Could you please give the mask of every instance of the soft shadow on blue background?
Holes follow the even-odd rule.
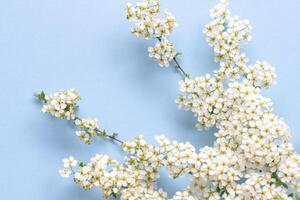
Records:
[[[63,157],[71,155],[85,161],[98,152],[106,153],[121,161],[122,153],[114,144],[100,140],[89,146],[85,145],[74,136],[74,128],[64,121],[52,118],[41,113],[39,103],[35,101],[32,95],[42,89],[49,93],[64,88],[76,88],[84,98],[80,103],[80,115],[84,117],[98,117],[102,127],[120,133],[120,137],[130,139],[141,132],[152,142],[152,136],[163,133],[172,139],[180,141],[191,141],[197,148],[213,144],[212,132],[198,132],[194,126],[196,121],[191,113],[178,110],[174,100],[178,91],[177,84],[181,77],[171,69],[160,69],[147,55],[147,46],[154,43],[133,37],[129,30],[131,25],[125,20],[124,11],[125,0],[111,1],[87,0],[3,0],[0,3],[0,103],[1,107],[0,128],[1,135],[0,152],[1,161],[0,170],[0,183],[1,199],[46,200],[87,199],[91,200],[102,199],[100,191],[85,192],[71,181],[60,178],[58,172]],[[257,59],[266,60],[276,66],[278,77],[278,84],[265,93],[274,100],[276,114],[285,118],[293,133],[293,144],[300,153],[299,119],[300,83],[299,75],[300,71],[300,29],[298,25],[300,1],[290,0],[232,0],[230,8],[233,14],[239,15],[244,19],[249,19],[253,26],[253,41],[244,47],[252,63]],[[218,0],[196,0],[184,1],[164,0],[163,5],[175,14],[178,20],[179,26],[171,36],[177,50],[185,53],[180,60],[184,68],[194,76],[210,72],[217,67],[213,60],[212,49],[207,46],[202,30],[203,25],[209,21],[208,11]],[[187,179],[182,178],[173,182],[164,171],[159,184],[171,194],[187,185]]]

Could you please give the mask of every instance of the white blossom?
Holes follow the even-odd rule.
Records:
[[[169,12],[164,12],[164,18],[159,18],[160,8],[160,0],[142,0],[141,2],[137,2],[136,6],[133,6],[129,3],[127,4],[126,9],[127,19],[134,22],[136,26],[132,29],[132,33],[139,37],[142,36],[147,39],[151,38],[155,38],[167,36],[172,32],[174,27],[177,26],[176,20],[174,16]]]
[[[40,96],[45,103],[42,109],[42,112],[47,113],[49,113],[54,116],[60,118],[64,118],[69,120],[75,118],[75,113],[77,110],[78,106],[76,103],[76,101],[80,100],[80,97],[77,91],[73,89],[69,89],[71,90],[60,90],[60,91],[48,96],[42,95],[44,96]],[[45,93],[42,92],[40,95]]]
[[[142,0],[141,2],[137,2],[135,6],[132,6],[129,2],[126,7],[126,11],[127,19],[135,23],[135,27],[131,30],[133,34],[139,37],[143,37],[146,39],[157,39],[156,46],[148,48],[149,56],[153,58],[158,62],[161,67],[165,67],[169,66],[169,64],[178,53],[173,50],[173,44],[166,38],[173,30],[175,26],[177,26],[176,20],[174,15],[167,11],[165,11],[163,17],[160,16],[160,0]]]
[[[161,40],[163,41],[158,41],[155,46],[156,47],[150,47],[148,48],[149,54],[149,56],[153,58],[158,62],[161,67],[168,66],[169,66],[170,61],[176,56],[176,53],[174,52],[173,45],[171,42],[166,39]]]
[[[80,130],[78,131],[76,131],[76,135],[83,141],[88,144],[90,144],[100,131],[99,129],[98,120],[95,118],[77,118],[75,121],[75,125],[77,125],[78,126]]]
[[[216,61],[220,68],[213,73],[194,78],[186,78],[179,83],[180,94],[178,100],[179,107],[194,113],[197,118],[199,128],[216,127],[216,139],[212,147],[207,146],[198,150],[189,142],[183,142],[171,141],[163,135],[155,136],[156,145],[148,143],[141,134],[132,141],[120,141],[121,147],[127,156],[120,163],[106,155],[98,154],[91,158],[89,162],[77,165],[77,161],[72,157],[63,160],[63,169],[58,172],[65,178],[73,175],[74,181],[85,189],[97,188],[102,190],[105,197],[119,197],[123,200],[164,200],[168,199],[167,193],[157,186],[160,168],[166,168],[173,179],[189,174],[192,182],[183,191],[179,191],[169,200],[243,200],[250,199],[277,200],[297,198],[296,193],[300,191],[300,155],[294,152],[293,147],[290,141],[291,137],[290,130],[284,120],[274,114],[271,100],[261,94],[261,90],[269,87],[275,83],[276,75],[273,67],[265,61],[259,61],[252,65],[248,64],[249,60],[245,54],[241,52],[241,41],[249,41],[251,27],[248,21],[231,15],[227,8],[228,0],[222,0],[210,12],[212,20],[204,29],[209,45],[213,47]],[[160,38],[158,44],[148,49],[150,56],[155,58],[163,66],[167,66],[176,54],[171,43],[165,38],[173,29],[176,23],[174,17],[167,12],[165,19],[158,18],[161,3],[157,0],[143,0],[134,7],[127,5],[127,18],[137,23],[132,33],[147,38]],[[79,118],[75,116],[79,94],[74,90],[61,91],[47,97],[42,93],[37,96],[45,103],[43,111],[64,119],[73,119],[78,128],[77,135],[88,144],[98,135],[106,135],[106,131],[100,131],[97,120],[93,118]]]
[[[78,161],[73,158],[75,157],[71,156],[70,157],[63,159],[64,167],[65,168],[71,167],[74,166],[72,167],[76,166]]]
[[[59,170],[59,173],[62,177],[67,178],[71,175],[72,172],[70,172],[72,171],[66,168],[65,168],[61,170]]]

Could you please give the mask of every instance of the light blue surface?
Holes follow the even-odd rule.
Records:
[[[139,133],[144,133],[147,139],[162,133],[179,141],[191,141],[197,147],[213,144],[213,137],[211,133],[199,133],[194,126],[195,120],[191,113],[178,110],[174,101],[178,90],[176,86],[181,77],[171,69],[160,69],[147,55],[147,46],[153,42],[138,39],[131,35],[129,30],[131,25],[125,19],[123,10],[126,0],[109,1],[89,0],[0,0],[0,103],[1,107],[0,128],[1,137],[0,148],[0,199],[45,200],[80,200],[84,199],[95,200],[103,199],[99,191],[85,192],[80,187],[73,184],[71,180],[65,180],[59,177],[58,170],[61,166],[61,158],[71,155],[86,161],[97,152],[104,152],[118,159],[122,159],[122,154],[115,145],[104,141],[99,141],[90,146],[86,146],[74,136],[74,128],[65,122],[45,115],[40,112],[40,106],[34,99],[32,94],[43,89],[48,93],[63,88],[76,88],[84,98],[80,103],[80,116],[93,116],[99,118],[102,127],[120,133],[120,138],[132,138]],[[300,105],[300,41],[299,14],[300,0],[231,0],[231,11],[245,19],[249,19],[254,28],[252,42],[245,46],[252,63],[257,59],[267,60],[276,67],[278,75],[278,84],[265,93],[274,100],[276,113],[284,118],[291,127],[295,147],[300,153],[300,125],[299,121]],[[164,0],[163,5],[175,14],[180,25],[171,36],[177,50],[184,53],[180,61],[185,69],[194,76],[210,72],[216,67],[212,60],[212,49],[206,44],[202,29],[203,25],[209,20],[208,11],[218,0],[196,0],[184,1]],[[187,181],[182,179],[172,182],[163,172],[160,185],[171,194],[184,187]]]

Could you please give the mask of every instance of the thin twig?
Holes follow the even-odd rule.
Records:
[[[115,137],[114,137],[111,135],[107,135],[108,139],[109,137],[110,139],[120,143],[121,144],[125,143],[124,142],[120,140]]]
[[[189,78],[189,74],[185,72],[179,63],[177,59],[177,56],[179,55],[175,55],[172,60],[174,61],[176,70],[179,70],[183,76],[183,78]],[[162,41],[161,37],[157,37],[157,39],[161,42]]]
[[[176,55],[173,59],[174,63],[175,62],[177,70],[178,69],[179,69],[184,77],[185,78],[189,78],[189,74],[184,71],[177,60],[176,56],[177,57]]]

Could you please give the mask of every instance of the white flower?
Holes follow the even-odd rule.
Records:
[[[251,27],[248,21],[231,16],[227,8],[228,0],[223,0],[211,10],[212,21],[205,28],[203,32],[207,35],[207,40],[213,48],[215,55],[215,61],[219,63],[220,68],[213,73],[194,78],[187,78],[179,83],[180,93],[178,100],[179,107],[189,110],[194,113],[197,118],[199,127],[204,128],[216,127],[215,135],[216,139],[212,147],[204,147],[198,151],[188,142],[171,141],[163,135],[154,137],[158,144],[154,145],[147,142],[141,134],[132,141],[121,142],[121,147],[127,155],[122,164],[106,155],[98,154],[91,158],[89,162],[77,165],[77,161],[71,156],[63,160],[63,169],[58,172],[64,177],[74,176],[74,182],[86,189],[96,188],[101,189],[105,197],[117,196],[124,200],[167,200],[167,194],[157,186],[160,168],[166,168],[173,179],[189,174],[192,178],[192,182],[184,191],[175,193],[171,200],[198,200],[202,199],[217,200],[222,199],[226,200],[259,199],[267,200],[280,199],[291,199],[291,192],[296,194],[300,189],[300,155],[294,152],[293,147],[290,141],[291,136],[289,128],[284,120],[275,115],[272,108],[272,100],[261,95],[261,89],[266,88],[275,83],[276,77],[274,68],[266,62],[257,62],[253,65],[249,65],[247,56],[241,50],[243,41],[249,41]],[[163,66],[167,66],[176,54],[173,49],[173,45],[166,38],[176,24],[175,18],[170,13],[166,13],[164,19],[159,19],[160,0],[144,0],[133,7],[128,3],[126,10],[128,19],[136,22],[136,27],[132,30],[134,34],[148,38],[159,38],[155,47],[149,47],[149,54]],[[88,145],[97,134],[107,134],[100,131],[97,120],[93,118],[79,118],[75,116],[79,94],[73,90],[56,92],[54,95],[46,96],[42,93],[37,96],[44,102],[43,112],[65,119],[73,119],[79,130],[75,133]]]
[[[170,61],[175,57],[176,53],[177,52],[174,52],[172,43],[167,40],[168,39],[163,39],[162,41],[158,41],[155,46],[156,47],[149,47],[148,52],[149,50],[149,56],[154,58],[159,64],[161,67],[165,67],[169,66]]]
[[[148,47],[149,56],[155,59],[161,67],[167,67],[177,54],[173,48],[173,44],[166,38],[173,30],[177,26],[176,17],[169,12],[165,11],[163,17],[161,17],[160,12],[160,0],[141,0],[141,2],[137,2],[135,6],[133,6],[129,3],[127,4],[125,9],[128,20],[135,22],[135,27],[131,30],[133,34],[139,37],[143,37],[146,39],[153,39],[158,40],[154,47]],[[184,71],[182,75],[187,76]]]
[[[127,4],[126,9],[127,19],[135,22],[136,26],[132,29],[132,33],[139,37],[139,36],[143,36],[147,39],[152,38],[163,37],[168,35],[172,32],[174,27],[177,26],[176,20],[174,16],[169,12],[165,12],[164,18],[159,18],[160,6],[160,0],[143,0],[142,2],[138,2],[134,8],[130,3]]]
[[[83,141],[87,144],[89,144],[93,141],[92,140],[98,135],[96,134],[100,132],[99,128],[98,121],[96,118],[77,118],[75,121],[75,125],[77,125],[78,126],[80,130],[78,131],[76,131],[76,135]]]
[[[76,101],[80,100],[80,97],[76,90],[72,89],[68,89],[70,90],[60,90],[60,91],[48,96],[43,97],[43,99],[44,105],[42,109],[42,112],[47,113],[49,113],[54,116],[60,118],[64,118],[68,120],[75,119],[75,112],[77,111],[78,107],[76,103]]]
[[[68,169],[64,168],[65,169],[59,170],[59,173],[62,177],[67,178],[71,175],[72,172]]]
[[[64,168],[72,167],[76,166],[78,161],[73,158],[75,157],[70,156],[70,157],[63,159],[63,164]]]

